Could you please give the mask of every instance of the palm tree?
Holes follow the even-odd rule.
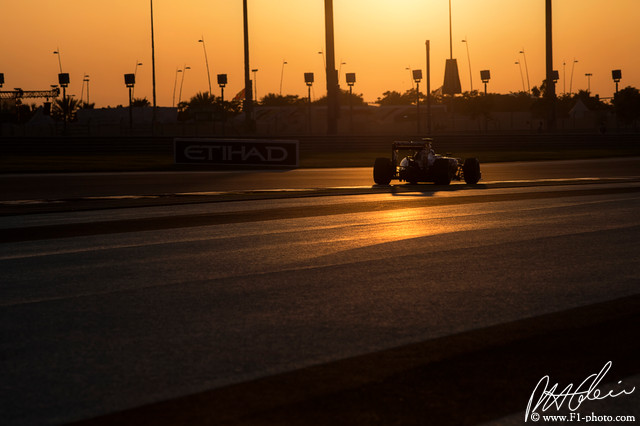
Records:
[[[303,98],[302,99],[297,95],[284,95],[269,93],[263,97],[260,103],[264,106],[288,106],[300,104],[304,104],[307,100]]]
[[[52,113],[53,117],[60,120],[64,120],[66,116],[66,118],[71,121],[75,118],[75,114],[80,107],[80,102],[72,97],[67,97],[60,99],[56,99],[53,105]]]
[[[189,107],[192,108],[205,107],[209,107],[215,105],[217,101],[216,97],[208,92],[199,92],[192,97],[188,103]]]
[[[151,105],[150,101],[145,97],[143,98],[134,98],[132,101],[132,106],[135,107],[147,107]]]

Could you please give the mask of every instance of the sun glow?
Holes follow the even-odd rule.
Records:
[[[128,100],[121,74],[133,72],[137,60],[143,64],[137,71],[136,96],[151,98],[151,62],[149,1],[114,0],[107,2],[88,2],[81,0],[39,1],[36,8],[31,1],[8,0],[3,3],[3,15],[15,18],[5,20],[0,28],[2,67],[6,88],[20,87],[26,90],[46,89],[57,81],[58,63],[52,52],[59,48],[62,67],[72,76],[68,93],[80,96],[83,74],[91,75],[91,100],[100,106],[124,104]],[[407,69],[425,69],[425,40],[431,40],[431,80],[433,90],[442,84],[445,60],[449,55],[448,0],[334,0],[336,63],[343,81],[345,72],[357,73],[356,93],[362,93],[366,101],[374,101],[388,90],[405,91],[413,86]],[[225,73],[230,77],[225,93],[237,93],[244,85],[243,67],[242,2],[225,0],[191,0],[184,2],[154,0],[158,103],[170,106],[177,68],[189,66],[191,71],[185,75],[183,99],[208,89],[204,55],[200,38],[205,36],[211,74]],[[469,66],[470,59],[475,90],[480,87],[479,69],[491,69],[490,91],[505,93],[522,90],[517,62],[521,49],[526,51],[531,86],[539,85],[544,77],[544,2],[537,0],[452,0],[454,58],[458,59],[463,90],[470,89]],[[598,0],[565,0],[554,3],[554,66],[560,73],[559,88],[572,77],[574,91],[586,89],[585,73],[591,73],[591,91],[604,97],[612,95],[611,69],[623,69],[622,87],[640,85],[640,38],[633,36],[640,13],[640,3],[636,0],[617,0],[614,5]],[[317,52],[324,52],[324,2],[320,0],[278,0],[248,0],[251,68],[259,70],[256,74],[259,97],[279,91],[282,61],[288,61],[283,76],[283,89],[286,94],[306,95],[303,72],[316,73],[314,92],[317,98],[325,93],[323,57]],[[564,64],[572,62],[578,60],[574,72]],[[466,50],[463,39],[468,40],[469,57]]]

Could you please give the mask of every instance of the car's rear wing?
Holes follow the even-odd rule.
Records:
[[[430,138],[424,138],[420,141],[394,141],[392,144],[392,150],[409,149],[421,149],[429,146],[434,140]]]

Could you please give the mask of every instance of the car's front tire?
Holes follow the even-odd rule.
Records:
[[[393,177],[394,172],[393,168],[393,164],[389,158],[377,158],[374,163],[373,174],[374,182],[379,185],[388,185]]]

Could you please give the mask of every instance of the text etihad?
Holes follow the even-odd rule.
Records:
[[[221,144],[219,145],[189,145],[184,148],[184,155],[187,159],[195,161],[211,161],[234,162],[247,162],[251,161],[268,162],[281,162],[286,160],[289,154],[287,150],[281,146],[259,145],[242,146]]]

